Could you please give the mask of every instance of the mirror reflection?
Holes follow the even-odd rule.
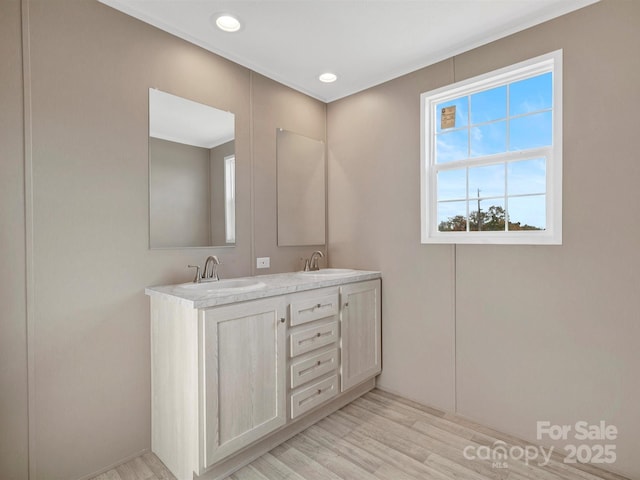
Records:
[[[236,243],[235,212],[235,121],[234,114],[154,89],[149,89],[149,186],[150,208],[150,248],[230,246]]]
[[[278,128],[277,133],[277,194],[278,246],[296,246],[325,245],[325,147],[323,142]]]

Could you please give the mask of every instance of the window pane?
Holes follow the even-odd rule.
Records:
[[[503,86],[471,95],[471,125],[506,118],[506,109],[507,87]]]
[[[552,113],[549,111],[541,113],[529,115],[512,119],[510,123],[510,150],[513,151],[552,145]]]
[[[552,106],[552,73],[548,73],[510,84],[510,116],[513,116],[551,108]]]
[[[438,202],[438,230],[443,232],[460,231],[466,231],[466,201],[460,202]]]
[[[519,197],[508,197],[508,204],[509,230],[544,230],[546,227],[546,203],[544,194],[535,196]]]
[[[469,200],[469,225],[470,231],[505,231],[505,218],[504,199],[499,199],[479,200]],[[480,213],[478,213],[478,206],[480,209]]]
[[[478,196],[482,197],[501,196],[505,196],[505,168],[504,164],[495,165],[469,168],[469,196],[470,200]]]
[[[437,178],[438,200],[466,199],[466,169],[455,169],[457,170],[442,171],[438,173]]]
[[[546,193],[546,162],[544,158],[513,162],[508,164],[507,171],[507,186],[509,195],[515,195],[539,193]]]
[[[468,125],[468,96],[464,96],[453,100],[446,101],[436,105],[436,132],[442,132],[441,126],[442,110],[444,107],[456,106],[455,126],[451,128],[460,128]],[[445,129],[446,132],[449,129]]]
[[[472,127],[471,132],[471,156],[474,157],[506,152],[506,121],[496,122],[477,127]]]
[[[464,130],[455,131],[439,134],[436,137],[436,163],[444,163],[468,158],[468,129],[462,129]]]

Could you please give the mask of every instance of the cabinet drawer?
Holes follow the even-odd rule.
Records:
[[[290,337],[290,356],[294,357],[299,355],[336,342],[338,338],[338,322],[334,321],[311,328],[292,333]]]
[[[292,419],[308,411],[334,396],[338,393],[338,377],[335,375],[305,389],[291,395],[291,417]]]
[[[338,314],[339,306],[339,297],[337,293],[331,295],[321,296],[293,302],[290,306],[291,310],[290,321],[290,325],[294,326],[310,322],[316,320],[333,316]]]
[[[292,389],[296,388],[325,374],[337,369],[338,363],[338,350],[334,349],[327,352],[315,355],[305,360],[295,362],[291,365],[290,372],[290,385]]]

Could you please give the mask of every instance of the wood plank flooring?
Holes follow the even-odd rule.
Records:
[[[465,458],[464,451],[475,452],[477,447],[486,447],[490,450],[499,442],[504,442],[507,448],[528,446],[526,442],[458,417],[376,389],[307,429],[233,474],[229,480],[496,480],[629,480],[624,477],[601,470],[589,465],[576,466],[565,464],[562,456],[554,452],[547,465],[540,466],[541,457],[529,462],[514,459],[486,460]],[[91,480],[176,480],[154,454],[148,453],[101,475]]]

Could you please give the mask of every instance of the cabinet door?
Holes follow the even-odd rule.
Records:
[[[201,421],[202,457],[203,467],[206,468],[283,425],[286,420],[286,339],[285,306],[280,299],[269,299],[207,309],[203,315],[202,330],[202,376]]]
[[[341,367],[341,391],[344,391],[381,372],[381,317],[380,280],[374,280],[365,282],[341,286],[341,354],[342,358]]]

